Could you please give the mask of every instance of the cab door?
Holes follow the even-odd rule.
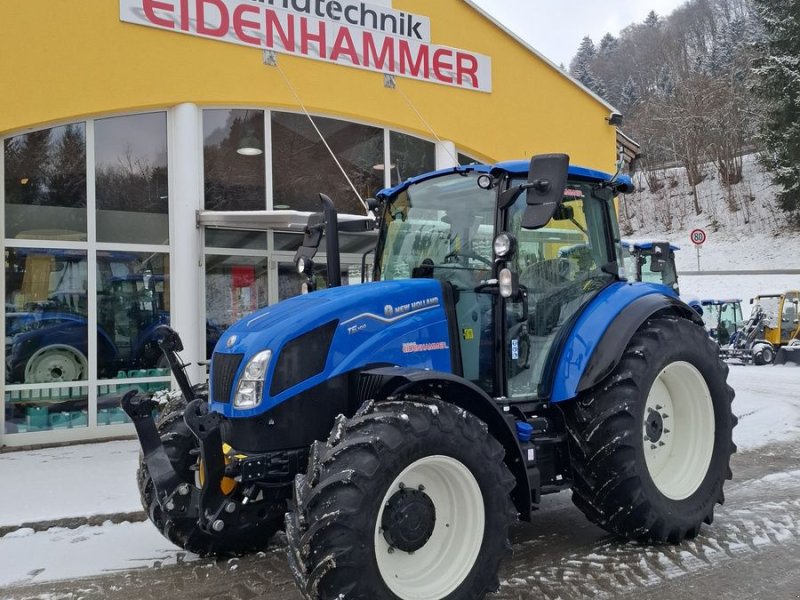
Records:
[[[563,203],[549,223],[541,229],[527,230],[521,227],[522,216],[528,204],[524,194],[507,210],[504,228],[517,239],[517,248],[509,267],[518,274],[523,297],[505,301],[505,372],[506,394],[510,399],[545,398],[550,392],[549,374],[556,357],[557,341],[564,330],[570,327],[578,313],[600,291],[618,278],[607,270],[608,265],[617,263],[621,250],[610,190],[604,190],[599,193],[586,183],[570,182],[567,186]]]

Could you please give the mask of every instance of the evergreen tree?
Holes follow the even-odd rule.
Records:
[[[593,42],[589,36],[585,36],[580,45],[577,53],[570,65],[570,74],[577,80],[592,91],[601,96],[606,95],[606,89],[602,81],[595,76],[593,70],[593,62],[597,56],[597,52]]]
[[[644,22],[645,25],[654,29],[659,28],[661,22],[659,17],[657,13],[652,9],[647,16]]]
[[[611,33],[606,33],[604,37],[601,40],[599,45],[598,54],[600,56],[607,57],[611,55],[618,47],[618,39],[614,37]]]
[[[623,109],[627,110],[637,104],[640,98],[640,92],[638,84],[635,81],[632,76],[629,76],[622,90],[621,105]]]
[[[757,78],[756,89],[764,102],[760,126],[763,141],[767,149],[764,160],[772,174],[773,182],[781,188],[778,197],[781,208],[789,213],[795,224],[800,225],[800,100],[800,18],[800,9],[796,0],[754,0],[757,15],[767,35],[762,45],[763,54],[757,63],[755,71]]]

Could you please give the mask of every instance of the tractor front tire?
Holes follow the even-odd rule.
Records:
[[[290,567],[304,597],[313,600],[477,600],[499,587],[498,573],[502,559],[511,553],[507,530],[517,516],[509,495],[516,482],[504,463],[504,449],[489,433],[485,424],[469,413],[436,399],[405,400],[365,404],[352,419],[339,418],[326,445],[319,441],[313,445],[307,474],[296,478],[294,508],[286,515]]]
[[[141,455],[137,478],[143,508],[160,533],[174,544],[186,550],[202,556],[237,556],[258,551],[268,546],[271,539],[278,530],[282,529],[286,507],[285,500],[261,500],[264,504],[264,510],[273,514],[248,530],[210,535],[200,530],[195,519],[168,517],[162,510],[157,500],[153,483]],[[198,441],[186,425],[183,416],[187,403],[185,397],[181,395],[168,401],[157,420],[156,425],[166,452],[174,468],[184,481],[193,486],[197,484],[195,475],[198,463],[199,447]],[[205,391],[197,386],[195,392],[201,394]]]
[[[573,501],[593,523],[619,536],[640,541],[677,543],[697,535],[703,523],[712,523],[715,504],[724,502],[723,483],[732,477],[729,457],[737,450],[732,440],[732,430],[738,421],[730,408],[735,393],[726,383],[728,366],[718,358],[716,345],[702,328],[684,319],[665,316],[649,319],[631,338],[618,365],[605,380],[565,407],[574,472]]]

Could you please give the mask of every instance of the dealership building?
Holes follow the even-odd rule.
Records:
[[[197,382],[205,376],[204,362],[225,327],[254,310],[299,293],[303,281],[291,262],[302,239],[303,212],[318,210],[320,191],[332,197],[340,213],[366,214],[365,201],[383,188],[419,173],[474,162],[493,162],[551,152],[567,152],[574,164],[612,172],[619,141],[613,109],[467,0],[99,0],[61,3],[0,2],[0,144],[0,218],[6,269],[2,282],[5,379],[0,412],[0,447],[45,444],[131,435],[134,430],[118,407],[119,394],[134,387],[149,393],[173,386],[155,342],[155,327],[168,323],[182,335],[190,377]],[[342,234],[342,281],[355,285],[368,275],[374,236],[367,233]]]

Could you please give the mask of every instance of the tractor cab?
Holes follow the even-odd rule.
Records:
[[[675,261],[675,252],[680,248],[667,242],[623,240],[622,242],[626,267],[630,269],[629,276],[636,281],[662,284],[679,293],[678,277]]]
[[[702,299],[699,304],[703,309],[703,319],[710,336],[717,341],[720,347],[730,344],[737,332],[743,328],[744,324],[740,299]]]
[[[619,241],[613,202],[618,186],[630,185],[627,180],[613,183],[584,168],[563,166],[560,186],[554,182],[547,205],[539,204],[528,173],[540,167],[522,161],[502,163],[492,168],[475,166],[437,173],[408,181],[381,194],[381,226],[375,263],[375,280],[432,279],[445,283],[453,300],[458,339],[452,340],[463,376],[493,395],[514,399],[547,397],[551,390],[549,365],[564,325],[573,321],[584,305],[606,286],[619,279]],[[496,340],[502,340],[503,353],[495,354]]]

